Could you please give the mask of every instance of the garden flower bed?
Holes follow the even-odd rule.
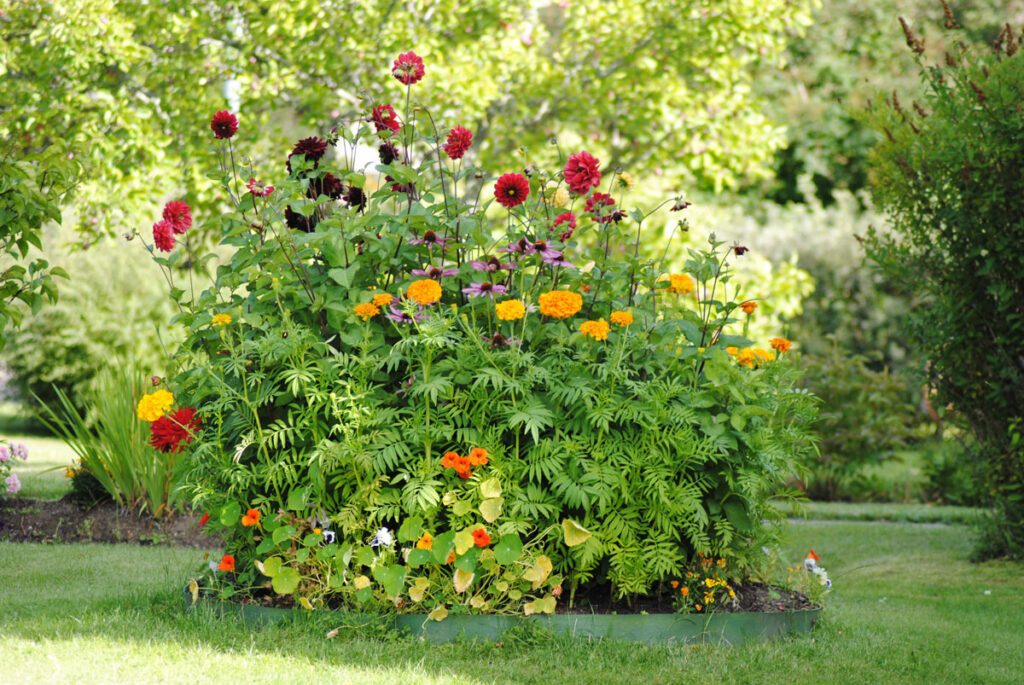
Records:
[[[733,286],[730,264],[748,249],[714,239],[676,268],[641,250],[642,235],[658,217],[684,232],[687,202],[677,196],[646,212],[628,205],[633,178],[583,150],[536,161],[487,183],[470,165],[473,133],[458,125],[443,134],[411,96],[426,67],[411,51],[396,59],[393,75],[404,87],[405,110],[368,100],[365,119],[298,141],[273,183],[239,169],[234,139],[245,119],[220,111],[210,121],[232,210],[211,221],[232,253],[203,292],[178,272],[209,257],[194,254],[192,211],[182,200],[167,203],[151,237],[136,236],[164,270],[188,336],[175,355],[175,371],[138,400],[137,417],[151,425],[151,446],[176,458],[186,495],[228,546],[194,586],[198,594],[227,601],[352,612],[425,616],[434,623],[492,616],[484,625],[543,614],[562,627],[573,612],[651,605],[672,613],[664,625],[701,625],[704,617],[743,610],[744,587],[780,586],[771,592],[817,606],[828,582],[815,560],[787,569],[776,548],[781,514],[770,500],[786,496],[785,480],[814,449],[815,398],[795,386],[801,374],[792,342],[778,336],[759,344],[745,336],[759,299]],[[355,163],[369,148],[380,160],[371,169]]]

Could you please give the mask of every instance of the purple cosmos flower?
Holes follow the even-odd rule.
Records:
[[[428,315],[417,312],[415,315],[410,315],[398,307],[394,304],[390,305],[388,313],[386,313],[386,317],[397,323],[406,324],[412,323],[415,321],[423,321]]]
[[[450,240],[440,236],[432,230],[428,230],[423,233],[422,237],[411,239],[409,242],[414,245],[423,245],[423,244],[435,246],[443,249]]]
[[[470,286],[462,289],[462,292],[472,297],[487,296],[493,298],[495,294],[504,294],[507,290],[507,286],[488,282],[472,283]]]
[[[474,270],[488,272],[495,272],[501,270],[514,270],[517,266],[512,263],[503,263],[495,257],[491,256],[484,260],[476,260],[471,262],[471,265]]]
[[[5,479],[8,494],[15,494],[22,488],[21,484],[17,474],[13,473]]]
[[[499,249],[500,252],[525,254],[523,253],[529,253],[530,242],[526,238],[522,238],[511,243],[507,246]]]
[[[542,240],[538,240],[528,245],[527,254],[538,254],[544,258],[545,260],[559,258],[561,257],[561,252],[550,247],[547,241]]]
[[[544,256],[542,261],[546,264],[564,268],[574,268],[573,264],[565,259],[562,252],[555,251],[557,256]]]
[[[429,265],[423,269],[415,269],[411,271],[412,275],[429,278],[440,281],[442,278],[458,275],[458,270],[451,268],[445,268]]]

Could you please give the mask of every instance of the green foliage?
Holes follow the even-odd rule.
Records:
[[[7,328],[21,324],[26,308],[35,313],[47,302],[53,303],[58,299],[56,278],[67,277],[67,273],[60,267],[52,267],[47,260],[31,253],[42,248],[42,228],[47,221],[60,222],[62,202],[75,180],[77,165],[54,149],[42,155],[11,159],[12,150],[5,149],[0,152],[0,349],[7,343]]]
[[[481,164],[492,171],[521,147],[543,162],[555,158],[548,139],[572,130],[596,144],[611,166],[665,166],[669,175],[686,175],[710,189],[734,185],[742,178],[763,173],[782,137],[779,127],[765,117],[751,87],[754,67],[777,64],[790,34],[808,24],[812,0],[718,0],[712,9],[704,0],[663,3],[591,0],[524,5],[496,0],[440,0],[426,4],[300,0],[291,3],[141,2],[110,0],[24,0],[8,7],[0,28],[0,73],[11,86],[0,93],[0,137],[14,141],[22,152],[43,149],[58,139],[69,146],[86,167],[76,213],[83,231],[111,231],[136,221],[149,203],[187,187],[192,206],[210,208],[216,203],[215,185],[184,162],[210,157],[206,124],[213,112],[226,107],[242,113],[247,148],[259,168],[273,161],[296,127],[326,130],[336,123],[365,118],[372,102],[401,100],[395,81],[382,82],[396,53],[414,48],[429,61],[420,99],[440,113],[460,106],[464,124],[476,133]],[[575,146],[580,139],[569,136],[562,145]]]
[[[92,385],[90,393],[85,399],[93,414],[92,420],[79,410],[63,391],[56,389],[57,402],[53,405],[42,405],[42,420],[53,433],[65,441],[78,458],[78,468],[88,472],[119,505],[147,511],[154,516],[166,515],[174,508],[177,500],[175,468],[176,454],[156,451],[149,444],[149,435],[144,423],[135,416],[136,403],[145,391],[148,377],[132,363],[123,363],[100,371]],[[76,489],[92,491],[91,485],[86,480],[76,485]]]
[[[889,278],[913,288],[922,300],[906,319],[909,333],[927,358],[929,375],[941,403],[949,403],[971,427],[984,454],[1002,533],[988,553],[1019,555],[1024,546],[1024,482],[1011,426],[1024,404],[1024,320],[1020,308],[1024,257],[1018,249],[1007,249],[1024,238],[1024,173],[1019,162],[1024,154],[1024,115],[1019,104],[1024,93],[1024,63],[1018,37],[1008,25],[993,51],[979,53],[957,43],[941,66],[920,65],[927,90],[916,108],[894,96],[873,111],[875,126],[885,137],[873,153],[875,198],[893,219],[893,235],[871,235],[869,254]],[[907,39],[915,46],[918,39],[911,32]]]
[[[220,216],[224,244],[235,249],[202,295],[175,292],[189,335],[176,358],[181,371],[169,381],[179,401],[196,405],[205,427],[190,447],[184,486],[194,503],[225,528],[236,570],[215,575],[222,596],[248,592],[271,579],[271,589],[304,605],[426,610],[439,620],[452,611],[552,612],[562,594],[646,595],[700,554],[727,557],[738,575],[759,562],[777,534],[778,510],[767,502],[815,448],[809,429],[817,410],[814,396],[795,388],[800,373],[787,357],[749,348],[732,268],[735,250],[716,240],[687,252],[681,273],[665,274],[662,254],[642,249],[652,214],[631,208],[628,185],[613,174],[604,181],[611,205],[593,207],[596,188],[572,197],[569,208],[552,207],[564,174],[533,167],[508,210],[467,183],[479,171],[442,161],[432,125],[423,135],[416,122],[432,121],[413,102],[394,141],[410,151],[408,165],[397,162],[364,169],[297,155],[270,197],[243,196],[236,211]],[[328,175],[370,194],[367,206],[322,195]],[[363,128],[337,131],[342,152],[390,138]],[[563,238],[551,227],[555,215],[575,211],[576,232]],[[170,272],[188,256],[181,248],[155,261]],[[432,268],[449,272],[433,280],[412,272]],[[263,514],[259,523],[239,515],[252,507]],[[504,312],[513,299],[529,311]]]
[[[88,410],[84,397],[90,393],[88,386],[99,371],[109,366],[113,359],[133,357],[141,369],[153,373],[160,373],[165,365],[164,344],[172,350],[177,337],[166,325],[175,310],[158,269],[138,258],[143,251],[137,244],[103,240],[83,250],[69,252],[50,249],[45,253],[66,264],[74,274],[74,286],[65,290],[59,302],[27,318],[22,328],[12,334],[10,343],[1,358],[12,375],[12,383],[27,398],[35,394],[48,404],[57,402],[56,388],[62,391],[77,407]],[[58,233],[49,240],[56,243]]]

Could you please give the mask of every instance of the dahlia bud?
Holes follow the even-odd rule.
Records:
[[[741,245],[735,245],[733,250],[737,256],[743,256],[750,249]]]
[[[559,586],[554,587],[551,592],[552,596],[556,597],[560,597],[562,595],[563,591],[562,585],[557,585]]]
[[[150,380],[152,385],[155,387],[160,385],[162,381],[162,380],[159,376],[155,375],[153,375]]]
[[[675,212],[684,210],[690,206],[691,206],[691,203],[680,198],[673,205],[670,210],[671,211]]]

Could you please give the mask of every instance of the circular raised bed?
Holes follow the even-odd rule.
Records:
[[[471,615],[450,616],[439,622],[431,620],[424,614],[409,614],[385,616],[350,612],[336,612],[340,622],[351,628],[384,622],[415,637],[436,643],[448,642],[460,638],[497,641],[506,630],[525,623],[533,623],[558,634],[587,638],[604,638],[652,644],[682,644],[699,643],[736,645],[748,642],[776,639],[789,635],[810,632],[820,617],[821,609],[812,609],[776,612],[727,612],[708,614],[560,614],[545,616]],[[244,622],[258,625],[285,620],[305,610],[292,608],[277,608],[204,599],[200,599],[198,604],[240,616]],[[188,610],[194,605],[186,588],[185,601]]]

